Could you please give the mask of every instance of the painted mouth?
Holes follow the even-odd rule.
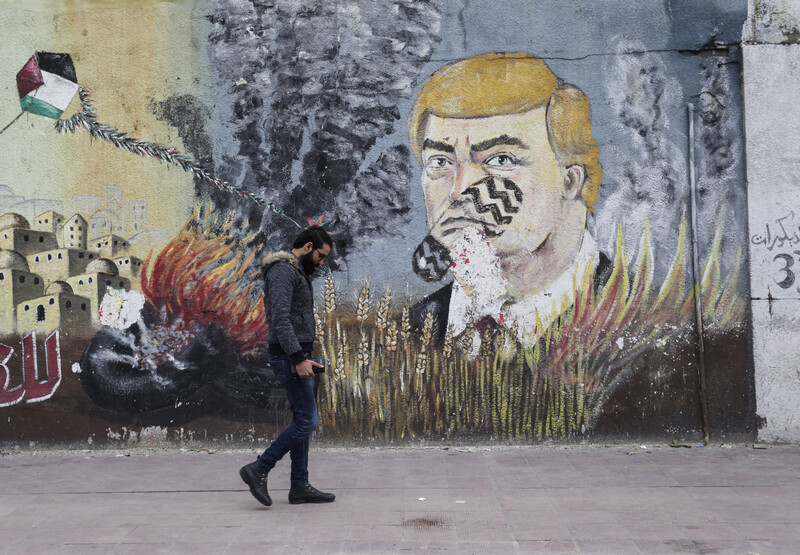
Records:
[[[458,232],[464,229],[476,227],[480,228],[486,237],[496,237],[502,235],[505,230],[499,228],[495,225],[485,221],[465,216],[453,217],[445,219],[442,223],[437,226],[441,231],[441,236],[444,237]]]

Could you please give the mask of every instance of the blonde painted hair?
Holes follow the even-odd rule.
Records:
[[[593,209],[603,177],[603,171],[598,159],[601,151],[592,137],[588,98],[576,87],[560,82],[543,60],[524,53],[487,53],[462,60],[439,69],[429,78],[418,95],[409,119],[409,141],[417,160],[422,163],[421,153],[425,127],[430,114],[445,118],[473,118],[520,113],[546,106],[546,118],[549,141],[558,161],[562,166],[581,165],[587,177],[582,190],[583,199],[589,210]]]

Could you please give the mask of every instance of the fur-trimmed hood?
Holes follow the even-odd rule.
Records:
[[[279,262],[287,262],[291,264],[300,271],[301,268],[298,259],[293,253],[286,251],[274,251],[266,254],[261,260],[261,264],[262,270],[266,270],[270,266]]]

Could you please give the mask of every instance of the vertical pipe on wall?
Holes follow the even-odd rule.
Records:
[[[695,149],[694,140],[694,105],[688,102],[688,130],[689,168],[691,212],[692,249],[693,271],[693,292],[695,300],[696,321],[699,368],[700,394],[704,442],[707,446],[709,442],[709,432],[706,390],[704,344],[703,323],[701,303],[702,295],[700,276],[698,249],[696,215],[697,210],[696,201]]]

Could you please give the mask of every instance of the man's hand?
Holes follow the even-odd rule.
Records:
[[[302,362],[296,365],[297,374],[299,378],[306,378],[314,376],[313,368],[316,367],[323,367],[323,366],[311,360],[307,359]]]

